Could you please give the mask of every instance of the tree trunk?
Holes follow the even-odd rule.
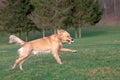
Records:
[[[78,30],[80,31],[78,31],[79,37],[80,39],[82,37],[81,32],[81,28],[80,25]]]
[[[54,27],[54,34],[58,33],[57,32],[57,31]]]
[[[21,39],[21,32],[18,33],[18,34]]]
[[[45,37],[45,29],[43,27],[42,32],[43,37]]]
[[[78,38],[78,32],[76,27],[75,30],[75,38]]]
[[[26,43],[28,41],[29,33],[30,32],[26,32]]]

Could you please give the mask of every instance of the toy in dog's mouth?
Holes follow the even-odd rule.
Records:
[[[74,40],[73,39],[69,39],[68,41],[67,39],[68,44],[70,44],[74,42]]]

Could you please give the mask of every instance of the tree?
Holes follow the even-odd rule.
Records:
[[[49,21],[52,15],[50,14],[51,12],[50,8],[51,9],[50,5],[51,6],[50,2],[53,0],[46,1],[44,0],[31,0],[32,4],[35,5],[36,9],[35,10],[32,14],[31,16],[30,14],[30,17],[34,22],[37,26],[37,28],[40,32],[42,29],[43,37],[45,36],[45,29],[49,28],[50,24],[49,25]]]
[[[36,8],[35,12],[34,13],[36,14],[38,19],[35,21],[38,21],[38,28],[43,29],[44,32],[44,29],[48,28],[50,29],[54,28],[54,29],[62,27],[62,28],[66,28],[70,26],[74,27],[75,29],[76,39],[78,36],[78,31],[79,33],[80,38],[81,36],[81,27],[91,25],[95,25],[101,18],[102,13],[103,11],[101,7],[99,5],[98,1],[94,0],[51,0],[47,1],[43,0],[32,0],[32,3],[35,4]]]
[[[25,33],[27,34],[26,37],[27,35],[26,41],[28,37],[28,33],[28,32],[32,30],[33,29],[35,29],[35,27],[34,23],[30,20],[28,19],[28,15],[32,13],[31,12],[35,9],[34,8],[33,4],[32,6],[29,0],[7,0],[7,2],[6,6],[2,11],[1,9],[0,15],[1,13],[0,17],[2,22],[3,27],[4,25],[4,30],[9,33]]]
[[[65,3],[66,5],[66,0],[47,0],[49,1],[41,0],[32,0],[32,2],[36,7],[36,8],[33,14],[34,17],[32,17],[32,21],[33,19],[38,26],[36,26],[40,29],[42,29],[43,33],[45,29],[54,29],[54,32],[56,32],[56,29],[61,27],[62,25],[63,27],[63,17],[66,16],[62,13],[64,13],[65,5],[66,7]]]
[[[98,2],[98,0],[94,1],[96,0],[67,0],[68,5],[70,6],[69,9],[69,15],[67,15],[67,17],[65,21],[64,21],[66,25],[71,25],[72,23],[72,25],[75,29],[75,35],[76,39],[78,37],[78,33],[79,33],[79,37],[81,37],[81,27],[87,26],[90,25],[95,25],[98,21],[99,23],[99,19],[100,20],[103,13],[103,10],[100,6]],[[71,23],[71,24],[68,23],[72,22]]]

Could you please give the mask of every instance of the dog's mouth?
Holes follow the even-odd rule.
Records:
[[[73,39],[69,39],[68,41],[67,39],[68,44],[70,44],[74,42],[74,40]]]

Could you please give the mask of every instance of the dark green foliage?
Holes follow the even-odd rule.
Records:
[[[75,30],[77,35],[79,32],[79,36],[81,32],[80,28],[85,26],[94,25],[99,22],[103,13],[103,9],[100,6],[98,2],[98,0],[47,0],[49,1],[43,0],[31,0],[31,2],[30,4],[30,0],[8,0],[8,4],[7,4],[5,9],[2,10],[1,20],[3,22],[4,28],[7,32],[13,33],[22,32],[27,32],[27,33],[33,29],[43,30],[43,32],[47,29],[65,28],[73,27]],[[33,12],[30,18],[32,19],[30,20],[27,19],[28,15],[32,13],[30,12]],[[37,25],[37,29],[35,26],[32,21]]]
[[[1,17],[2,24],[4,28],[4,30],[10,33],[15,33],[28,32],[32,30],[35,26],[33,22],[30,20],[29,20],[27,16],[34,10],[34,6],[30,4],[30,1],[28,0],[7,0],[7,3],[5,8],[1,11],[1,14],[0,19]]]
[[[66,18],[64,22],[66,25],[71,25],[69,23],[71,22],[74,26],[75,27],[83,26],[88,25],[92,25],[96,24],[100,20],[103,13],[103,10],[100,6],[98,2],[99,1],[89,0],[66,0],[68,5],[68,8],[66,8],[70,10],[66,10],[69,12],[67,13],[66,14]]]
[[[78,32],[80,36],[81,34],[80,28],[86,26],[94,25],[100,21],[98,20],[100,20],[103,13],[103,10],[100,6],[98,2],[98,0],[94,1],[95,0],[66,0],[67,7],[64,9],[66,10],[65,14],[66,16],[64,18],[63,22],[65,26],[71,26],[75,28],[76,34],[75,34],[77,39],[78,35],[77,37]]]
[[[35,6],[36,7],[35,12],[38,16],[37,19],[38,17],[38,23],[40,23],[39,26],[36,27],[41,28],[51,28],[49,29],[54,28],[56,28],[57,26],[57,28],[61,26],[63,24],[61,22],[63,14],[62,16],[62,10],[64,9],[64,5],[65,3],[64,2],[66,1],[62,0],[47,0],[49,1],[41,0],[31,0],[31,1]]]

